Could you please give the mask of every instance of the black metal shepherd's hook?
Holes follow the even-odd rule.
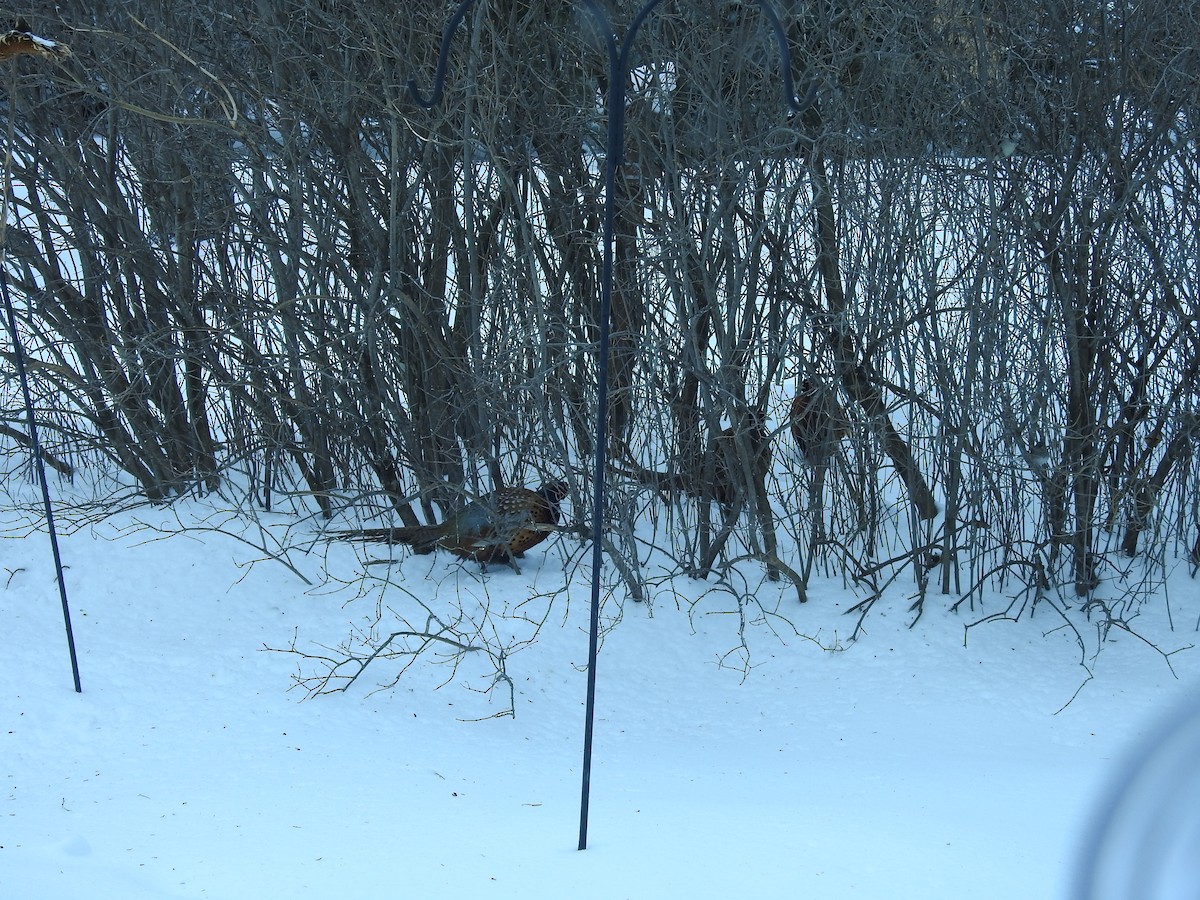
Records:
[[[598,403],[594,436],[594,457],[592,531],[593,554],[580,820],[578,850],[586,849],[588,825],[594,721],[602,563],[608,407],[608,361],[611,325],[610,321],[613,268],[616,175],[623,161],[626,84],[629,76],[631,48],[644,21],[665,0],[650,0],[640,8],[619,44],[608,15],[597,0],[584,0],[585,5],[596,21],[605,40],[609,64],[608,93],[606,100],[608,127],[605,166],[605,192],[603,224],[603,257],[599,316]],[[765,0],[758,0],[759,6],[775,34],[779,51],[785,103],[794,114],[802,113],[813,104],[818,86],[814,79],[804,98],[796,98],[786,35],[779,17]],[[441,101],[445,80],[449,50],[454,34],[475,0],[463,0],[449,20],[444,33],[432,91],[427,98],[411,78],[407,84],[411,97],[420,107],[431,108]]]
[[[40,442],[35,412],[30,391],[25,356],[7,276],[7,222],[11,184],[10,170],[5,166],[1,188],[4,193],[0,206],[0,293],[7,327],[12,344],[12,353],[26,415],[32,461],[40,486],[62,612],[75,693],[82,693],[80,673],[61,556],[45,464]],[[70,55],[69,49],[59,42],[36,38],[35,46],[42,48],[38,53],[59,58]],[[7,152],[12,153],[13,111],[13,97],[16,83],[14,78],[9,95],[9,132],[7,136]],[[24,32],[23,38],[37,37]]]

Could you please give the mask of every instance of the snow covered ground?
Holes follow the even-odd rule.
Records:
[[[760,624],[749,627],[750,669],[718,663],[740,640],[729,598],[687,581],[659,589],[648,606],[610,597],[600,662],[589,849],[577,852],[587,622],[586,566],[563,566],[570,548],[551,541],[531,553],[519,575],[499,566],[484,577],[443,557],[402,558],[399,591],[434,598],[476,590],[511,609],[536,586],[575,579],[554,604],[536,642],[507,661],[515,688],[515,717],[487,718],[507,706],[507,691],[480,694],[471,671],[419,664],[391,691],[369,691],[395,669],[382,661],[351,692],[305,700],[291,687],[298,657],[263,649],[334,645],[375,612],[371,597],[347,604],[355,590],[313,589],[281,565],[229,534],[207,531],[165,537],[144,527],[213,513],[185,506],[178,510],[143,508],[62,537],[84,692],[73,692],[47,537],[20,525],[29,515],[8,512],[0,528],[0,728],[0,897],[10,900],[136,900],[140,898],[295,898],[331,896],[539,898],[1061,898],[1069,895],[1088,826],[1132,748],[1200,685],[1200,648],[1171,656],[1177,679],[1156,650],[1128,634],[1106,643],[1087,677],[1075,639],[1050,615],[973,627],[964,645],[964,626],[984,613],[948,613],[951,598],[931,595],[923,618],[910,630],[909,585],[896,584],[871,613],[860,641],[845,643],[854,621],[841,613],[858,599],[837,582],[820,583],[804,607],[783,593],[777,603],[806,638],[781,639]],[[1136,620],[1140,631],[1168,651],[1195,643],[1200,593],[1182,568]],[[355,548],[320,546],[290,559],[316,583],[324,567],[361,572]]]

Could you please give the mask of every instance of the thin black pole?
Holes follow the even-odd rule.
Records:
[[[30,443],[34,465],[39,479],[63,616],[74,686],[76,693],[82,693],[80,674],[61,557],[45,466],[41,451],[35,413],[29,388],[23,350],[18,331],[14,307],[11,301],[3,248],[0,248],[0,294],[3,298],[10,337],[13,347],[13,354],[27,417]]]
[[[592,570],[588,653],[578,850],[586,850],[589,816],[598,647],[601,576],[603,560],[603,530],[608,408],[608,368],[611,325],[610,321],[613,266],[614,194],[617,168],[622,145],[624,97],[624,74],[618,71],[619,64],[614,35],[606,15],[593,0],[588,0],[587,5],[603,34],[609,57],[608,129],[605,168],[605,203],[603,219],[602,269],[599,320],[597,406],[593,453]]]
[[[44,461],[40,445],[35,412],[29,387],[23,347],[21,342],[7,277],[7,229],[11,188],[11,166],[14,138],[16,79],[12,74],[9,91],[9,105],[2,187],[3,196],[0,200],[0,293],[2,297],[13,351],[13,355],[27,418],[32,459],[40,485],[60,599],[75,693],[82,693],[81,681],[60,550]],[[65,46],[55,44],[59,49],[65,51]]]
[[[608,121],[605,173],[605,204],[603,222],[603,261],[599,318],[598,402],[594,449],[592,539],[592,575],[580,819],[578,849],[583,851],[587,846],[594,731],[594,722],[603,536],[608,407],[608,373],[616,200],[615,190],[618,171],[623,161],[626,85],[629,73],[631,48],[641,26],[662,0],[649,0],[634,19],[619,47],[609,19],[597,0],[586,0],[586,6],[596,20],[605,40],[609,59],[609,80],[606,106]],[[793,113],[803,112],[813,104],[817,82],[812,82],[803,100],[795,96],[786,36],[778,16],[765,0],[759,0],[759,5],[776,36],[781,58],[780,66],[786,103]]]
[[[585,5],[597,23],[606,45],[609,66],[607,108],[608,124],[604,182],[603,251],[598,342],[597,409],[594,443],[592,531],[592,572],[580,820],[578,850],[586,850],[590,800],[603,548],[608,412],[608,376],[617,174],[623,160],[626,85],[629,73],[630,50],[643,22],[664,0],[649,0],[638,12],[619,46],[607,13],[597,0],[585,0]],[[757,0],[776,37],[781,59],[780,66],[786,104],[794,114],[805,112],[815,101],[817,83],[813,80],[803,100],[795,96],[786,35],[779,18],[766,0]],[[443,92],[449,50],[454,34],[475,0],[463,0],[446,24],[431,94],[424,96],[413,78],[407,82],[412,101],[427,109],[439,103]]]
[[[606,102],[608,125],[605,167],[605,201],[603,221],[603,256],[599,316],[598,371],[597,390],[598,396],[594,452],[592,530],[592,575],[579,834],[578,850],[587,849],[593,745],[604,523],[608,409],[608,379],[616,199],[616,177],[623,160],[626,82],[628,77],[630,49],[640,27],[650,13],[663,0],[650,0],[641,10],[630,26],[619,48],[609,19],[596,0],[586,0],[587,8],[596,20],[605,40],[609,59],[608,94]]]

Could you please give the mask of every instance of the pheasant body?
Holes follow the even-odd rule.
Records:
[[[411,545],[416,553],[428,553],[438,548],[448,550],[461,558],[480,562],[511,561],[547,538],[559,521],[561,502],[569,490],[564,482],[550,482],[535,490],[513,487],[502,487],[471,502],[440,524],[387,528],[366,529],[334,533],[333,538]]]
[[[790,424],[793,437],[807,462],[815,468],[827,466],[838,444],[850,431],[849,419],[831,389],[812,379],[804,379],[793,400],[790,411]]]

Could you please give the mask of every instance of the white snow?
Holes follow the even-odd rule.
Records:
[[[862,639],[846,644],[854,620],[841,613],[860,598],[837,582],[819,583],[805,607],[784,590],[776,602],[800,630],[839,650],[749,627],[750,669],[717,661],[740,645],[731,597],[684,578],[658,590],[649,606],[610,596],[600,663],[588,850],[577,851],[587,635],[587,556],[564,538],[531,551],[520,574],[496,566],[485,578],[449,559],[398,555],[396,602],[408,591],[436,604],[477,590],[506,608],[569,577],[535,643],[510,658],[517,715],[487,719],[507,706],[507,691],[479,692],[478,671],[417,663],[392,690],[370,693],[395,667],[382,660],[349,692],[305,700],[291,687],[298,657],[262,649],[334,645],[373,616],[374,599],[306,584],[246,544],[218,530],[164,537],[139,525],[213,520],[212,506],[193,501],[174,510],[142,508],[61,537],[84,691],[74,694],[46,534],[25,527],[33,512],[4,513],[0,588],[0,897],[15,900],[344,897],[595,898],[1059,898],[1068,896],[1089,824],[1131,749],[1200,684],[1196,649],[1171,656],[1177,679],[1159,654],[1135,637],[1114,634],[1085,672],[1077,644],[1050,614],[963,630],[984,612],[947,612],[953,599],[931,594],[924,614],[910,630],[910,585],[896,584],[868,617]],[[1172,577],[1172,591],[1146,602],[1136,626],[1165,651],[1194,643],[1198,592],[1182,566]],[[317,584],[325,565],[349,578],[362,571],[354,548],[317,546],[290,560]],[[293,523],[280,515],[266,524],[281,531]]]

